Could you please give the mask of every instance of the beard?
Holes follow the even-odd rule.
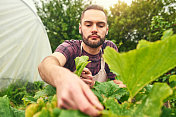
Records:
[[[90,39],[92,35],[90,35],[86,38],[83,34],[84,33],[81,33],[83,40],[84,43],[88,46],[92,48],[97,48],[103,44],[105,40],[105,36],[101,38],[98,34],[97,36],[99,36],[97,37],[101,39],[97,42],[93,42],[89,41],[89,37]]]

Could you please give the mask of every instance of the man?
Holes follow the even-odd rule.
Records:
[[[102,57],[103,51],[106,46],[111,46],[117,50],[117,47],[110,41],[105,41],[105,37],[108,33],[107,17],[105,13],[101,7],[96,5],[93,5],[86,8],[83,12],[81,17],[81,21],[79,27],[79,33],[82,35],[83,41],[77,40],[66,41],[60,45],[52,55],[47,57],[43,60],[39,66],[39,72],[43,80],[57,88],[56,90],[58,101],[58,106],[62,108],[71,109],[78,109],[87,114],[91,116],[97,116],[102,109],[103,111],[103,107],[100,103],[97,98],[92,92],[90,88],[94,83],[95,80],[102,82],[106,81],[108,77],[109,78],[114,79],[115,75],[111,73],[107,65],[104,61]],[[82,56],[80,55],[85,55],[89,56],[89,60],[93,62],[89,63],[83,71],[80,78],[72,72],[76,71],[75,70],[75,66],[74,59],[78,56]],[[121,87],[125,86],[120,82],[116,81]]]

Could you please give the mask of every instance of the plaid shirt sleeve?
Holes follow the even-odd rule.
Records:
[[[65,41],[56,48],[55,52],[60,52],[61,53],[66,57],[67,61],[71,59],[75,58],[76,54],[75,56],[75,53],[78,53],[78,47],[76,46],[78,42],[79,41],[70,40],[72,41],[69,40],[67,41]]]
[[[71,53],[74,53],[71,51],[73,51],[72,47],[67,43],[63,42],[65,43],[60,44],[56,49],[55,52],[60,52],[61,53],[65,56],[68,61],[69,57],[70,59]]]

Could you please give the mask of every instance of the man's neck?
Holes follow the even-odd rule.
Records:
[[[101,49],[101,46],[100,46],[97,48],[92,48],[88,46],[83,42],[82,47],[83,45],[83,48],[86,52],[90,54],[95,55],[99,53]]]

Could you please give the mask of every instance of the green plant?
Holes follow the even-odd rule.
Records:
[[[10,100],[12,105],[15,106],[23,105],[22,97],[23,99],[23,97],[28,95],[29,96],[34,96],[37,91],[43,88],[44,84],[45,83],[41,81],[37,81],[33,83],[21,80],[17,80],[17,81],[9,85],[7,88],[1,89],[0,93],[0,97],[5,96],[3,95],[7,95],[7,96]]]
[[[152,85],[148,85],[162,75],[176,66],[176,52],[175,54],[176,46],[176,35],[170,35],[168,36],[164,35],[165,38],[156,42],[140,41],[136,49],[125,53],[117,53],[113,48],[107,47],[104,51],[104,59],[114,73],[118,74],[118,78],[123,81],[124,84],[126,84],[127,88],[121,88],[112,81],[104,82],[102,83],[96,82],[92,90],[98,98],[105,108],[101,113],[101,117],[158,117],[162,117],[166,116],[168,117],[172,117],[176,116],[175,99],[176,101],[176,75],[171,75],[169,78],[169,85],[166,83],[153,83]],[[35,93],[35,96],[26,98],[26,96],[23,100],[27,102],[26,105],[30,104],[26,109],[25,117],[32,117],[30,116],[41,117],[71,117],[69,116],[78,117],[86,117],[88,116],[78,110],[67,110],[61,109],[56,107],[57,100],[55,94],[55,88],[49,85],[47,85],[41,90]],[[0,107],[6,108],[0,111],[0,115],[2,115],[5,117],[17,117],[13,113],[16,111],[11,107],[7,97],[5,96],[0,98]],[[76,65],[78,65],[77,69],[81,73],[83,69],[88,61],[87,57],[82,56],[80,60]],[[19,116],[24,116],[24,112],[19,112],[16,110]],[[169,107],[165,106],[166,102],[171,102]]]
[[[78,74],[76,75],[80,76],[83,70],[89,62],[92,62],[87,60],[90,58],[87,56],[82,56],[80,57],[76,57],[75,60],[76,69],[75,74]]]
[[[175,43],[176,45],[176,35],[172,35],[174,36],[169,37],[166,39],[160,41],[154,42],[148,42],[144,40],[140,41],[138,45],[136,50],[133,50],[126,53],[118,53],[113,49],[109,47],[108,47],[104,50],[104,54],[103,56],[106,62],[109,66],[112,71],[117,74],[120,75],[119,79],[125,84],[127,85],[127,88],[130,93],[130,98],[132,98],[146,85],[153,81],[160,76],[170,70],[176,66],[176,56],[175,52],[176,48]]]

